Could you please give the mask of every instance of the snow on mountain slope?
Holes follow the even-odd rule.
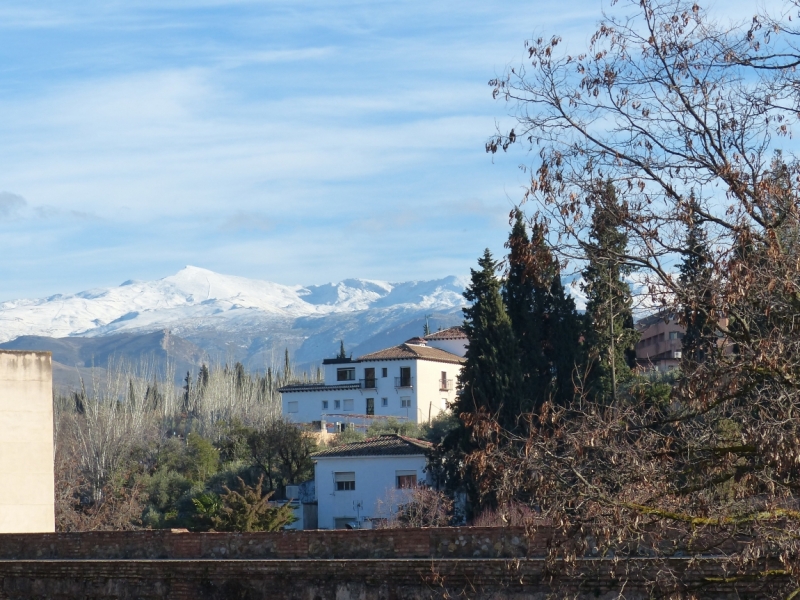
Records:
[[[269,282],[219,274],[205,269],[189,266],[172,276],[149,282],[127,281],[118,287],[92,290],[70,295],[57,295],[41,299],[15,300],[0,303],[0,343],[24,335],[38,335],[54,337],[95,336],[127,331],[153,331],[164,328],[195,329],[205,327],[234,330],[258,322],[281,321],[288,322],[303,317],[315,317],[380,308],[394,308],[412,311],[456,308],[464,303],[462,294],[466,281],[452,276],[435,281],[398,283],[355,279],[318,286],[288,286]]]

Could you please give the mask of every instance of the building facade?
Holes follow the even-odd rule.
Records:
[[[672,313],[659,313],[640,320],[636,325],[640,335],[640,341],[635,345],[637,365],[643,369],[648,370],[668,371],[679,367],[682,355],[682,346],[685,329]]]
[[[396,512],[399,505],[408,500],[411,490],[426,481],[426,453],[432,446],[427,442],[398,435],[384,435],[362,441],[347,444],[317,453],[312,456],[315,463],[315,485],[318,515],[318,529],[364,528],[370,527],[373,520],[390,518]]]
[[[297,423],[318,423],[325,428],[347,425],[366,427],[375,419],[392,417],[417,423],[428,422],[447,408],[455,399],[457,379],[464,361],[463,356],[438,348],[433,344],[450,345],[456,350],[459,342],[449,339],[428,341],[422,338],[412,338],[405,343],[354,359],[346,358],[327,359],[323,361],[324,379],[322,383],[288,385],[280,389],[284,416]]]

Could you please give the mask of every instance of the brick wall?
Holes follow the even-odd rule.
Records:
[[[94,532],[43,534],[0,534],[0,560],[71,558],[75,559],[192,558],[284,559],[321,558],[331,559],[366,558],[484,558],[540,556],[544,553],[549,532],[546,528],[531,539],[526,536],[524,528],[463,528],[289,531],[273,533],[191,533],[183,531],[157,530],[129,532]]]
[[[294,597],[318,600],[468,598],[479,600],[494,598],[543,598],[554,592],[576,598],[616,598],[622,590],[628,599],[652,597],[653,582],[662,578],[665,585],[678,585],[681,597],[696,589],[701,597],[741,599],[775,597],[775,579],[736,581],[720,561],[712,559],[630,559],[626,560],[578,559],[574,565],[546,564],[542,558],[550,532],[545,528],[529,539],[522,528],[446,528],[362,531],[310,531],[242,534],[159,531],[0,535],[0,600],[153,599],[157,598],[214,600],[226,598],[287,600]]]
[[[542,559],[442,559],[196,560],[158,560],[76,560],[0,561],[0,597],[5,600],[152,599],[191,600],[254,599],[286,600],[305,597],[310,600],[422,599],[463,597],[478,600],[505,598],[524,599],[542,599],[555,592],[557,596],[584,599],[615,598],[623,591],[625,599],[650,598],[667,589],[653,589],[651,583],[668,570],[677,576],[679,591],[673,597],[686,597],[693,592],[699,597],[737,600],[774,597],[775,590],[762,581],[709,581],[725,574],[715,561],[695,561],[676,559],[656,564],[646,559],[577,561],[574,571],[564,574],[548,569]]]

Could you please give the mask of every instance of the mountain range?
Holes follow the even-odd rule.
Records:
[[[164,361],[169,356],[179,375],[204,363],[219,364],[242,362],[248,369],[261,371],[282,362],[286,348],[300,368],[308,367],[338,352],[340,339],[354,356],[380,349],[421,334],[426,318],[432,330],[461,323],[465,279],[452,276],[436,280],[393,283],[383,281],[356,279],[316,286],[287,285],[220,274],[190,265],[173,275],[154,281],[127,281],[116,287],[90,290],[74,294],[58,294],[44,298],[0,302],[0,348],[49,350],[53,352],[56,385],[74,386],[87,369],[103,369],[111,359]]]

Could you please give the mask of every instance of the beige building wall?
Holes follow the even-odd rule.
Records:
[[[52,384],[52,361],[50,352],[12,351],[0,350],[0,533],[53,532],[55,528],[54,499],[53,397]]]

